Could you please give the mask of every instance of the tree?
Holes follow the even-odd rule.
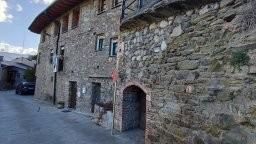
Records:
[[[27,69],[25,72],[24,77],[26,81],[31,82],[35,82],[36,80],[35,72],[36,72],[35,68],[30,68],[32,69]]]
[[[37,55],[31,55],[27,58],[30,60],[37,60]]]

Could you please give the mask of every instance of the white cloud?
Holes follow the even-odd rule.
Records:
[[[19,4],[17,4],[16,7],[16,11],[20,12],[23,11],[23,7]]]
[[[35,3],[41,3],[47,5],[48,5],[55,1],[56,0],[33,0],[30,2]]]
[[[6,1],[7,0],[0,0],[0,22],[11,22],[11,19],[14,17],[12,15],[8,13],[8,5]]]
[[[19,46],[10,45],[10,44],[2,42],[0,42],[0,52],[5,52],[18,54],[33,55],[37,54],[37,49],[33,48],[23,48]]]

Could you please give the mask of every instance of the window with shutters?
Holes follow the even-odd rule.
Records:
[[[41,52],[38,53],[37,64],[40,64],[41,58]]]
[[[81,9],[77,9],[73,10],[72,24],[72,29],[74,29],[74,28],[78,27],[79,22],[80,10]]]
[[[61,47],[60,51],[59,62],[59,68],[58,66],[59,70],[59,71],[63,71],[64,67],[64,57],[65,51],[64,47]]]
[[[62,26],[62,33],[64,33],[68,31],[68,26],[69,16],[67,15],[63,17]]]
[[[49,62],[51,63],[49,64],[53,64],[53,61],[54,51],[55,50],[51,49]]]
[[[41,35],[41,43],[44,43],[46,39],[46,31],[44,30]]]
[[[115,57],[117,55],[118,47],[118,39],[116,38],[111,38],[110,43],[110,48],[109,53],[111,57]]]
[[[107,7],[107,5],[106,0],[99,0],[99,5],[98,12],[101,13],[105,11],[106,11]]]
[[[115,7],[121,6],[122,2],[122,0],[112,0],[112,5],[113,9]]]
[[[54,22],[54,36],[57,36],[59,34],[60,30],[60,23],[61,22],[58,21]]]
[[[98,35],[96,41],[96,49],[94,50],[98,51],[102,51],[103,50],[104,42],[104,36],[102,35]]]

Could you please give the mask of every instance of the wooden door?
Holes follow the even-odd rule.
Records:
[[[74,108],[75,110],[76,106],[77,94],[77,82],[69,82],[69,106],[67,107],[72,108]]]

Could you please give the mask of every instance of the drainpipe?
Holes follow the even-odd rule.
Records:
[[[57,73],[58,69],[55,73],[54,71],[54,86],[53,101],[53,105],[57,104],[56,103],[56,94],[57,92],[56,91],[57,87],[56,89],[57,85]],[[57,57],[58,55],[58,50],[59,46],[60,34],[61,29],[60,22],[57,22],[58,28],[58,32],[57,37],[56,46],[55,53]],[[56,62],[56,67],[58,65]]]
[[[115,111],[116,98],[116,94],[117,86],[117,82],[115,82],[114,85],[114,89],[113,102],[113,118],[111,132],[112,137],[114,134],[114,130],[115,126],[114,128],[115,121],[115,117],[116,109]]]
[[[113,118],[112,123],[111,134],[113,137],[114,133],[115,126],[116,110],[115,108],[116,104],[117,88],[117,84],[119,77],[118,71],[119,69],[119,59],[122,54],[121,54],[123,50],[123,44],[120,42],[122,42],[120,32],[120,27],[118,30],[119,37],[118,35],[118,49],[119,49],[117,53],[116,61],[116,65],[115,69],[117,74],[117,78],[114,83],[114,87],[113,102]],[[119,22],[119,26],[121,26],[121,19]],[[123,2],[123,8],[124,6],[125,2],[124,4]],[[120,53],[120,51],[121,49],[121,51]],[[120,55],[119,57],[119,53]]]

